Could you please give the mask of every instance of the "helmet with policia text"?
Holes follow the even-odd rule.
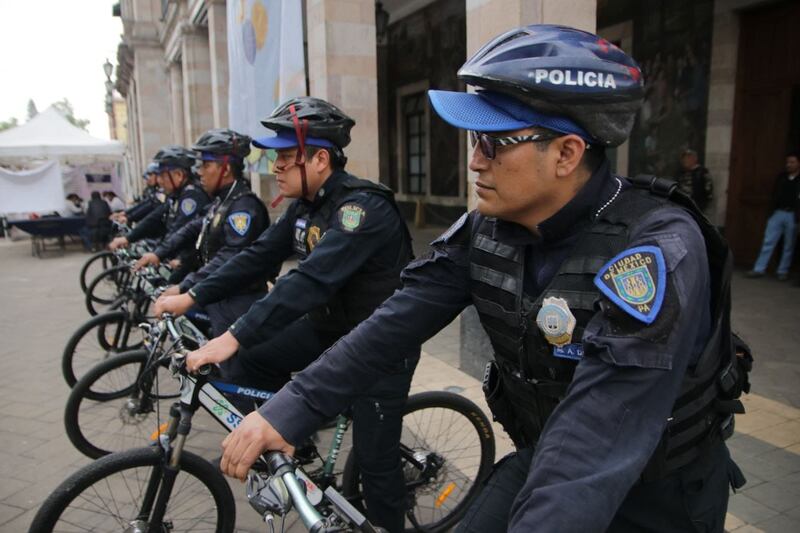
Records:
[[[225,157],[229,157],[239,159],[243,159],[249,155],[251,150],[250,145],[252,139],[248,136],[229,129],[211,129],[200,136],[192,147],[192,150],[200,153],[200,160],[220,160]]]
[[[617,47],[596,35],[568,27],[553,25],[531,25],[509,31],[493,39],[469,59],[458,72],[458,78],[479,89],[477,94],[429,91],[430,99],[436,110],[446,121],[458,127],[480,131],[502,131],[537,126],[563,133],[575,133],[591,144],[613,147],[623,143],[630,134],[644,95],[644,85],[640,68],[634,60]]]
[[[191,174],[193,166],[197,158],[196,154],[190,150],[184,147],[176,145],[170,145],[164,147],[158,151],[154,157],[154,161],[158,166],[158,171],[161,172],[178,169],[182,169]]]

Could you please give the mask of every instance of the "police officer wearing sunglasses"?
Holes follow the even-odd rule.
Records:
[[[495,351],[484,385],[491,411],[512,438],[518,450],[499,462],[459,526],[461,531],[577,532],[614,531],[723,531],[729,488],[744,482],[723,441],[731,432],[731,404],[725,403],[718,381],[731,355],[727,305],[729,266],[726,244],[686,197],[674,191],[674,183],[652,178],[631,180],[611,174],[604,150],[626,141],[644,93],[640,69],[630,57],[598,36],[561,26],[542,25],[519,28],[490,41],[461,68],[459,75],[476,93],[429,91],[432,107],[447,123],[471,131],[474,147],[469,167],[476,173],[477,209],[465,215],[432,244],[429,254],[405,268],[402,289],[228,436],[222,468],[241,477],[263,449],[287,450],[353,399],[362,385],[380,379],[386,366],[445,326],[468,305],[474,305]]]
[[[206,363],[226,362],[225,374],[238,384],[276,391],[290,379],[291,372],[303,369],[365,318],[400,286],[400,273],[412,256],[410,236],[389,188],[348,174],[343,149],[350,143],[350,130],[356,123],[336,106],[315,97],[289,99],[261,123],[277,135],[255,140],[255,146],[276,151],[274,170],[281,195],[294,200],[282,217],[250,245],[184,294],[160,300],[155,309],[181,313],[196,303],[202,306],[221,300],[232,291],[271,271],[294,254],[300,259],[297,267],[279,278],[268,295],[258,301],[224,333],[187,357],[187,367],[193,370]],[[406,503],[399,448],[402,412],[419,355],[419,346],[409,346],[402,355],[385,367],[387,374],[380,379],[360,385],[359,397],[347,404],[352,405],[354,449],[362,477],[370,521],[391,531],[402,530]]]

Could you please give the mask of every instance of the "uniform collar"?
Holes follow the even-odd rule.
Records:
[[[301,198],[301,201],[312,209],[320,206],[341,184],[347,176],[346,172],[339,170],[335,170],[324,182],[315,195],[314,199],[311,202]]]
[[[534,234],[519,225],[498,220],[495,229],[495,237],[501,238],[506,242],[513,245],[536,244],[542,242],[554,242],[574,234],[582,230],[592,222],[593,216],[597,209],[608,201],[617,189],[617,182],[611,176],[608,166],[608,161],[604,161],[593,173],[589,179],[573,198],[560,210],[552,216],[538,225],[539,235]]]

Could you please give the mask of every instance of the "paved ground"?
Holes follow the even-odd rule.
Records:
[[[60,354],[69,335],[87,318],[76,276],[86,256],[78,251],[43,259],[31,258],[29,244],[0,241],[0,409],[0,532],[25,532],[43,499],[68,475],[87,462],[68,442],[62,426],[63,408],[68,392],[60,372]],[[749,281],[737,274],[734,284],[735,326],[752,344],[758,360],[753,379],[754,392],[746,400],[748,413],[737,420],[737,434],[729,442],[734,455],[750,481],[744,490],[732,497],[727,529],[738,532],[800,532],[800,358],[797,353],[800,330],[795,323],[800,309],[800,288],[768,279]],[[478,382],[458,370],[458,326],[456,322],[423,346],[425,354],[414,379],[413,391],[444,389],[455,390],[484,406]],[[222,437],[207,419],[199,419],[197,437],[193,432],[193,449],[210,458],[217,454],[216,442]],[[241,500],[243,486],[233,482],[233,490],[240,500],[237,527],[242,531],[265,531],[255,515]],[[419,246],[436,234],[434,229],[416,233]],[[510,449],[508,441],[498,433],[498,456]]]

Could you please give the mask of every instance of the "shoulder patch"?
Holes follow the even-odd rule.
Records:
[[[656,319],[663,303],[666,286],[666,269],[664,257],[661,249],[655,246],[641,246],[625,250],[616,256],[603,266],[594,279],[594,285],[615,304],[626,313],[646,324],[650,324]]]
[[[352,232],[359,228],[364,220],[367,212],[360,206],[355,204],[346,204],[339,209],[339,218],[342,228],[346,231]]]
[[[243,211],[239,211],[231,214],[227,217],[227,221],[236,233],[241,236],[244,236],[247,232],[251,224],[252,216],[247,212]]]
[[[189,198],[184,198],[180,203],[180,209],[183,214],[187,216],[191,215],[195,212],[197,208],[197,203],[195,199]]]

